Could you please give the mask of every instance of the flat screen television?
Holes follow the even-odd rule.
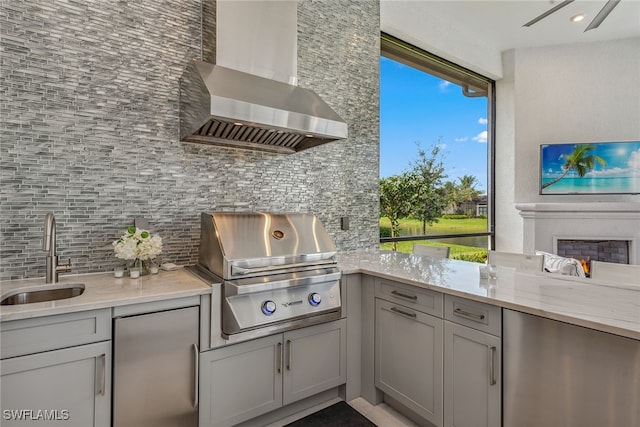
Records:
[[[627,141],[623,142],[566,143],[554,144],[542,144],[540,148],[540,194],[544,195],[563,194],[640,194],[640,141]]]

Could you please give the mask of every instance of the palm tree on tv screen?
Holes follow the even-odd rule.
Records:
[[[567,175],[572,169],[577,173],[579,177],[584,177],[584,175],[595,167],[596,163],[600,164],[602,166],[606,166],[606,161],[601,157],[590,153],[594,148],[594,146],[590,144],[580,144],[575,146],[574,150],[569,154],[563,155],[566,163],[562,166],[563,172],[559,177],[542,185],[543,189],[559,181]]]

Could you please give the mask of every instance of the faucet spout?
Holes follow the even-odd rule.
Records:
[[[45,221],[44,231],[43,246],[43,250],[48,252],[48,256],[56,256],[56,226],[55,217],[53,213],[50,212],[46,214]]]
[[[67,265],[59,265],[56,247],[56,223],[54,214],[50,212],[46,214],[45,221],[43,243],[43,250],[47,252],[45,270],[46,279],[44,283],[57,283],[59,280],[59,272],[71,272],[71,262],[70,258]]]

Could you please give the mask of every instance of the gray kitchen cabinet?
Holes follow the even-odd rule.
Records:
[[[0,339],[2,343],[0,366],[0,405],[3,426],[40,426],[54,423],[69,426],[85,427],[89,426],[106,427],[111,426],[111,318],[109,309],[72,313],[8,321],[0,323]]]
[[[500,338],[447,321],[444,323],[444,379],[445,427],[487,427],[500,425],[500,374],[499,369],[500,351]]]
[[[443,323],[442,319],[424,313],[415,309],[376,297],[375,308],[375,386],[379,389],[436,426],[442,426],[443,414],[443,350]],[[410,293],[403,292],[403,295],[414,295]]]
[[[344,383],[346,379],[346,329],[344,325],[345,321],[338,321],[296,330],[284,333],[283,406]]]
[[[231,426],[256,417],[291,403],[344,383],[346,379],[346,334],[345,321],[341,320],[291,331],[246,342],[236,344],[202,353],[200,357],[200,426]]]
[[[100,342],[0,360],[2,408],[2,427],[18,426],[22,427],[58,424],[73,427],[110,427],[111,371],[111,341]]]
[[[200,354],[200,395],[199,426],[230,426],[278,408],[282,405],[282,364],[281,359],[282,335],[280,334],[205,352]]]
[[[491,305],[381,278],[373,278],[375,289],[374,299],[375,315],[374,342],[374,387],[390,398],[390,404],[399,406],[401,413],[405,408],[413,412],[406,415],[413,417],[417,416],[436,426],[455,427],[499,427],[501,423],[501,339],[502,323],[501,308]],[[378,398],[369,392],[369,396]]]
[[[501,340],[500,336],[501,329],[500,308],[486,304],[446,295],[445,302],[444,342],[444,427],[499,427],[501,423]]]
[[[6,359],[12,357],[19,356],[103,341],[111,339],[111,314],[110,309],[99,309],[79,312],[6,321],[0,323],[0,359]]]

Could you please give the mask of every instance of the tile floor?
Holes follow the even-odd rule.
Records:
[[[359,412],[365,416],[379,427],[418,427],[418,424],[414,423],[384,403],[375,406],[371,404],[363,398],[356,398],[348,403]],[[333,400],[293,415],[264,427],[280,427],[304,417],[305,416],[322,409],[340,400],[340,399]]]
[[[379,427],[418,427],[418,425],[402,415],[384,403],[379,404],[374,406],[364,399],[362,398],[356,398],[348,403],[366,417]]]

